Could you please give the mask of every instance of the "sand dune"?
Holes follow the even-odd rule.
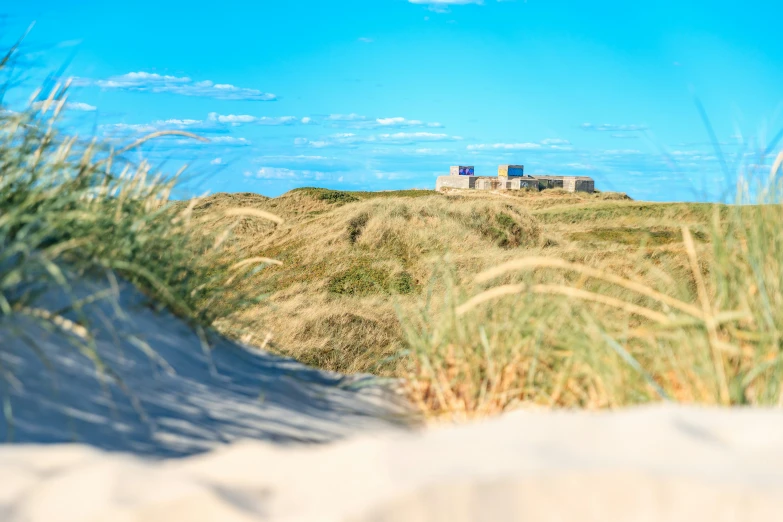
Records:
[[[35,306],[51,311],[61,310],[72,300],[109,290],[112,295],[86,306],[82,319],[71,311],[64,314],[69,320],[88,320],[95,333],[95,351],[108,370],[99,376],[95,364],[75,337],[26,318],[15,318],[12,324],[1,324],[0,378],[11,416],[0,416],[0,440],[24,443],[82,442],[99,448],[157,457],[188,456],[237,439],[250,438],[286,443],[330,441],[361,430],[388,428],[399,424],[395,417],[403,411],[391,392],[367,376],[349,377],[309,368],[297,362],[249,349],[217,335],[210,335],[208,349],[190,325],[166,312],[157,312],[147,306],[145,297],[131,285],[121,282],[75,279],[70,296],[61,289],[51,289],[39,297]]]
[[[27,319],[0,327],[6,415],[0,418],[0,436],[12,442],[0,446],[0,518],[3,522],[207,522],[274,521],[287,522],[560,521],[611,522],[780,520],[783,512],[783,416],[779,410],[720,410],[659,406],[596,414],[581,412],[519,412],[476,424],[419,430],[401,422],[408,408],[391,389],[366,378],[329,374],[213,336],[207,353],[193,329],[175,317],[149,309],[142,295],[132,287],[76,279],[71,297],[60,290],[43,293],[37,304],[51,310],[97,290],[114,288],[114,299],[89,304],[84,315],[96,327],[96,351],[115,377],[100,376],[88,353],[80,352],[61,331],[50,331]]]
[[[103,452],[80,445],[0,447],[0,519],[11,522],[132,521],[244,522],[249,520],[335,522],[504,521],[508,520],[609,522],[698,521],[777,521],[783,511],[783,417],[778,410],[702,410],[694,408],[652,407],[613,413],[517,413],[478,424],[413,433],[370,434],[326,445],[281,446],[263,442],[240,442],[193,457],[153,461]]]

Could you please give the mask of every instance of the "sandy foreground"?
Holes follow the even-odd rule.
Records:
[[[408,409],[393,388],[365,377],[348,377],[322,372],[211,335],[208,349],[192,329],[174,316],[152,310],[137,291],[120,281],[74,281],[73,294],[81,297],[110,288],[115,299],[97,301],[72,320],[88,320],[96,332],[93,352],[60,331],[26,319],[0,325],[0,367],[4,412],[0,419],[0,465],[0,522],[181,521],[185,522],[294,521],[322,522],[527,521],[783,521],[783,410],[702,409],[661,405],[609,413],[525,411],[467,425],[422,429],[404,421]],[[38,306],[58,311],[73,297],[56,290],[41,296]],[[95,353],[110,371],[96,372]]]
[[[111,454],[81,445],[9,446],[0,449],[0,519],[8,522],[111,521],[216,521],[233,522],[257,520],[330,522],[507,521],[780,521],[783,513],[783,415],[777,411],[726,411],[665,407],[652,407],[605,414],[518,412],[493,421],[414,433],[371,434],[325,445],[286,447],[257,441],[240,442],[194,457],[153,461],[129,455]]]

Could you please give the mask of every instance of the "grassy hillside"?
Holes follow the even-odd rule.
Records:
[[[541,192],[455,192],[440,194],[431,191],[347,192],[302,188],[272,199],[249,193],[216,195],[186,202],[167,201],[175,180],[151,181],[146,163],[132,171],[113,153],[89,143],[82,147],[41,128],[46,111],[6,115],[0,123],[4,164],[2,194],[4,253],[2,318],[27,315],[74,334],[90,346],[89,326],[80,323],[78,302],[63,312],[31,308],[32,293],[19,294],[19,285],[49,277],[54,284],[63,284],[63,269],[98,273],[109,268],[139,285],[156,303],[170,308],[200,327],[212,325],[231,336],[326,369],[403,377],[410,396],[424,411],[438,415],[494,413],[526,403],[555,406],[608,407],[665,399],[727,404],[781,404],[783,367],[783,263],[783,209],[776,191],[766,193],[765,205],[734,207],[679,203],[638,203],[618,193],[570,194],[556,190]],[[105,172],[108,158],[116,171]]]
[[[254,283],[235,281],[237,291],[262,293],[266,299],[218,324],[229,334],[323,368],[345,372],[365,371],[407,377],[412,395],[429,411],[493,412],[520,403],[600,407],[667,399],[708,402],[768,402],[779,397],[779,386],[773,377],[762,398],[747,376],[763,355],[754,351],[763,343],[765,358],[778,351],[779,311],[765,334],[749,333],[743,341],[710,320],[719,312],[717,298],[738,306],[737,296],[720,296],[721,288],[741,275],[732,272],[721,282],[713,265],[717,255],[742,256],[725,238],[741,239],[751,225],[768,226],[755,206],[738,210],[705,204],[636,202],[619,193],[571,194],[560,191],[502,193],[409,191],[366,193],[305,188],[272,199],[250,194],[217,194],[197,203],[192,212],[214,226],[223,226],[218,209],[241,206],[274,213],[286,219],[279,227],[249,218],[234,229],[233,252],[244,257],[270,257],[282,263],[265,267]],[[514,260],[533,258],[533,265],[488,276],[478,275]],[[729,359],[733,350],[753,351],[747,360],[725,361],[733,370],[717,366],[719,347]],[[735,313],[747,322],[735,331],[754,330],[753,311]],[[716,307],[704,312],[702,291],[705,286]],[[480,293],[500,285],[495,296]],[[478,295],[480,304],[465,310]]]
[[[569,239],[571,231],[584,231],[584,226],[542,226],[535,214],[558,206],[565,210],[599,205],[619,209],[628,201],[613,194],[577,195],[562,193],[522,196],[462,194],[442,195],[431,191],[343,192],[304,188],[295,190],[273,199],[250,194],[219,194],[200,201],[193,209],[194,217],[216,216],[212,226],[223,227],[222,208],[245,206],[275,213],[286,220],[277,228],[267,222],[248,219],[233,230],[235,255],[251,258],[261,256],[277,259],[283,265],[267,267],[253,290],[268,296],[259,306],[243,311],[234,324],[224,323],[226,330],[255,343],[263,343],[271,331],[273,348],[306,362],[336,371],[393,371],[396,364],[385,359],[397,353],[405,343],[396,308],[408,309],[430,290],[433,276],[444,266],[454,266],[462,280],[521,253],[580,252],[583,243]],[[588,255],[602,255],[602,245],[591,245]],[[241,280],[236,288],[246,291]]]

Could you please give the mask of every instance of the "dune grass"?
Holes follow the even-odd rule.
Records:
[[[574,226],[540,225],[533,210],[545,198],[571,212],[573,205],[624,204],[628,198],[607,194],[585,197],[563,194],[524,198],[508,197],[500,194],[456,194],[444,196],[431,192],[429,197],[407,197],[385,192],[378,197],[339,204],[329,203],[319,197],[324,191],[296,190],[273,199],[221,194],[206,199],[194,208],[194,214],[208,218],[214,210],[242,198],[248,205],[278,213],[288,221],[273,232],[258,229],[237,231],[236,249],[249,256],[264,253],[284,262],[264,272],[257,287],[270,297],[261,305],[247,309],[241,314],[247,326],[241,328],[232,320],[220,322],[223,332],[261,344],[271,339],[265,346],[320,367],[343,372],[370,371],[401,376],[401,355],[408,344],[397,312],[414,309],[427,295],[443,293],[445,282],[432,277],[447,264],[453,265],[460,285],[470,285],[472,275],[524,253],[561,256],[579,262],[600,263],[608,260],[624,271],[637,255],[648,256],[657,263],[669,263],[678,253],[652,248],[639,253],[639,245],[623,245],[614,250],[568,238]],[[222,222],[215,217],[215,227]]]
[[[705,233],[696,236],[686,224],[679,228],[680,250],[664,261],[643,255],[628,260],[625,273],[606,263],[572,262],[561,256],[523,256],[474,275],[470,284],[458,284],[451,272],[439,275],[448,282],[448,290],[403,319],[411,356],[407,372],[409,393],[422,409],[432,415],[464,418],[495,413],[526,405],[592,408],[614,407],[662,400],[724,405],[783,405],[783,230],[783,202],[781,196],[780,155],[759,205],[712,206]],[[594,239],[627,243],[629,231],[621,227],[615,235],[598,234]],[[669,232],[655,245],[673,245]],[[744,192],[737,203],[749,203],[750,197]],[[587,240],[590,231],[570,234]],[[643,249],[647,238],[656,236],[638,237]],[[706,212],[702,206],[692,210]]]
[[[71,296],[71,282],[75,276],[109,280],[118,275],[136,285],[149,297],[149,306],[169,309],[204,334],[214,322],[257,302],[252,295],[239,293],[229,283],[240,276],[248,280],[272,260],[255,258],[248,260],[235,256],[231,249],[232,229],[249,221],[275,224],[280,219],[268,213],[245,212],[240,208],[226,209],[223,224],[205,233],[192,213],[198,199],[183,207],[169,201],[180,173],[167,176],[152,170],[148,162],[131,163],[125,159],[127,153],[149,140],[173,133],[154,133],[118,149],[97,140],[86,141],[62,132],[60,123],[69,85],[56,84],[47,95],[20,112],[0,109],[0,326],[12,329],[22,315],[71,339],[100,366],[100,354],[94,351],[92,327],[80,310],[89,301],[115,299],[112,293],[70,299],[70,305],[53,311],[40,302],[40,295],[55,288]],[[180,138],[203,139],[188,133],[175,132]],[[14,379],[1,367],[0,380]],[[9,63],[10,53],[2,63]]]
[[[236,247],[250,256],[262,250],[285,262],[264,272],[259,282],[270,299],[241,313],[246,325],[260,324],[245,331],[231,320],[219,322],[224,331],[318,367],[345,372],[372,372],[404,378],[411,398],[432,417],[488,415],[520,406],[607,408],[664,400],[718,404],[778,404],[780,400],[780,245],[780,200],[769,191],[762,205],[726,205],[635,202],[620,194],[570,194],[558,191],[525,194],[460,192],[411,196],[389,192],[368,199],[353,191],[330,197],[325,189],[299,189],[276,198],[248,200],[248,204],[286,216],[287,222],[273,231],[248,230],[237,234]],[[226,204],[236,195],[216,195],[214,205]]]
[[[442,256],[458,247],[467,264],[474,255],[480,264],[496,255],[510,256],[515,249],[533,247],[543,242],[540,229],[524,208],[499,200],[481,200],[470,198],[456,205],[455,199],[430,192],[427,196],[410,196],[391,193],[344,203],[333,203],[320,197],[323,191],[295,190],[277,198],[256,202],[257,208],[275,212],[286,218],[287,222],[270,233],[253,230],[236,231],[237,249],[250,257],[262,252],[284,263],[267,269],[254,287],[270,296],[265,302],[240,313],[245,326],[240,327],[232,320],[219,322],[227,334],[261,344],[271,335],[267,347],[319,367],[342,372],[373,372],[395,376],[404,337],[395,306],[408,307],[422,298],[433,270]],[[216,195],[209,209],[204,210],[205,218],[232,195]],[[238,281],[242,291],[247,283]]]

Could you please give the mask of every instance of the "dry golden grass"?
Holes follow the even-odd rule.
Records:
[[[250,195],[216,195],[193,210],[210,226],[222,225],[222,207],[245,206],[285,217],[285,223],[277,227],[252,221],[236,227],[232,248],[244,257],[271,257],[283,263],[265,268],[252,287],[237,279],[237,291],[263,293],[266,299],[219,323],[227,333],[319,367],[346,372],[369,372],[404,377],[411,398],[431,417],[473,417],[525,406],[604,408],[662,400],[724,404],[765,404],[781,402],[781,290],[781,265],[767,251],[783,254],[779,205],[736,207],[701,204],[635,202],[620,194],[570,194],[562,191],[526,192],[428,192],[347,193],[302,188],[272,200]]]
[[[680,226],[680,241],[642,247],[639,252],[667,252],[668,258],[634,254],[621,248],[598,264],[565,262],[563,252],[545,257],[524,256],[478,275],[473,282],[494,284],[476,289],[454,282],[446,295],[406,322],[407,337],[414,352],[408,374],[409,392],[423,410],[435,416],[462,417],[490,414],[526,405],[602,408],[660,400],[716,404],[783,405],[783,345],[781,341],[783,292],[783,237],[779,225],[783,220],[780,179],[774,176],[759,206],[713,206],[708,214],[699,205],[677,215],[710,216],[700,243],[687,225]],[[656,215],[658,228],[674,206],[645,209]],[[606,208],[585,209],[585,214],[608,215]],[[623,211],[623,225],[627,228],[630,215]],[[570,236],[589,237],[588,230]],[[612,243],[609,235],[596,242]],[[642,213],[639,221],[649,221],[648,214]],[[579,275],[574,279],[563,279],[569,273]]]
[[[640,248],[638,244],[597,244],[569,239],[570,233],[611,225],[622,215],[626,227],[631,226],[636,209],[626,210],[627,198],[617,194],[575,195],[562,192],[516,195],[512,193],[461,193],[444,196],[433,193],[379,193],[367,198],[359,192],[354,201],[320,199],[325,191],[297,190],[272,199],[249,194],[221,194],[205,198],[193,209],[194,217],[206,219],[206,229],[225,226],[225,208],[245,207],[272,212],[287,220],[276,228],[266,221],[247,218],[234,227],[231,249],[239,256],[274,258],[283,265],[266,267],[249,289],[241,279],[235,281],[238,292],[251,290],[266,298],[257,305],[220,324],[226,332],[257,344],[264,343],[282,353],[328,369],[351,372],[364,371],[400,374],[404,358],[393,357],[408,345],[397,312],[414,310],[429,293],[439,294],[445,290],[444,280],[435,277],[446,263],[458,274],[458,284],[473,288],[473,275],[521,255],[545,255],[606,267],[618,273],[629,273],[636,257],[648,257],[668,266],[677,257],[678,248]],[[560,209],[561,213],[580,212],[597,206],[616,215],[587,223],[542,223],[534,216],[542,209]],[[656,226],[677,227],[673,211],[671,221],[655,220]],[[684,271],[687,260],[680,255],[679,264]]]
[[[330,203],[305,192],[295,191],[274,199],[254,199],[245,195],[219,195],[208,198],[194,208],[194,215],[202,219],[213,218],[205,228],[225,226],[223,208],[241,206],[272,212],[286,218],[286,222],[277,228],[251,219],[234,227],[231,249],[243,257],[268,257],[280,261],[282,265],[265,267],[260,286],[254,281],[252,290],[267,297],[258,306],[245,310],[222,324],[227,333],[258,344],[272,331],[271,348],[324,368],[348,372],[363,371],[393,372],[397,362],[389,360],[405,345],[395,306],[408,307],[419,300],[437,266],[448,252],[459,264],[481,266],[494,257],[510,255],[515,250],[534,246],[542,241],[540,228],[522,207],[497,200],[472,200],[456,203],[454,199],[432,194],[413,197],[391,193],[382,198],[374,197],[346,203]],[[235,283],[237,292],[250,291],[239,278]]]

